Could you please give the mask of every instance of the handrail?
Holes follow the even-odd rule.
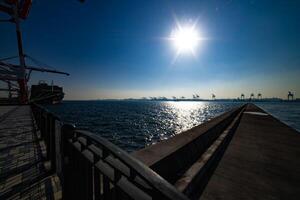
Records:
[[[47,157],[51,162],[51,169],[58,174],[61,180],[64,199],[74,198],[95,199],[102,197],[112,199],[116,198],[117,195],[125,199],[164,199],[171,200],[175,199],[182,200],[188,200],[189,198],[179,191],[172,185],[151,169],[128,153],[102,137],[87,131],[78,130],[73,126],[62,122],[59,117],[40,105],[33,103],[32,108],[33,114],[37,125],[45,142],[47,151]],[[75,180],[79,186],[72,184]]]
[[[161,193],[161,194],[169,199],[187,200],[188,199],[183,193],[179,192],[176,188],[147,166],[123,150],[107,140],[101,137],[102,136],[95,135],[87,131],[77,130],[75,132],[80,134],[80,136],[84,136],[89,139],[90,139],[99,144],[104,148],[110,151],[110,153],[114,156],[124,164],[131,169],[133,169],[136,173],[138,175],[146,182],[152,187],[154,188]]]
[[[54,118],[59,121],[61,121],[60,117],[52,112],[48,109],[39,104],[38,104],[34,102],[29,103],[31,104],[31,107],[35,107],[43,111],[44,112],[49,114],[53,116],[53,118]]]

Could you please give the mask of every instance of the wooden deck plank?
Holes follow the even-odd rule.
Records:
[[[0,106],[0,113],[1,120],[0,129],[0,199],[36,199],[40,199],[54,196],[57,199],[61,198],[60,185],[56,175],[50,175],[45,167],[44,158],[45,150],[43,143],[40,141],[39,136],[35,129],[30,106]]]

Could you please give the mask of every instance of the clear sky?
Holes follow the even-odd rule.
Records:
[[[87,0],[83,4],[78,1],[42,0],[34,2],[28,19],[22,23],[23,36],[25,53],[57,69],[68,72],[72,75],[68,77],[58,75],[44,74],[36,72],[32,76],[31,82],[36,83],[40,78],[63,86],[66,94],[66,99],[86,99],[142,97],[157,96],[183,96],[190,97],[196,93],[202,98],[209,98],[213,92],[218,98],[236,98],[242,93],[248,96],[252,93],[261,92],[264,97],[286,97],[287,91],[293,91],[298,98],[300,94],[300,1],[294,0],[274,0],[270,1],[258,0],[227,1],[223,0],[200,0],[188,1],[163,0],[111,1]],[[176,20],[182,24],[186,24],[197,20],[197,29],[206,40],[200,42],[195,55],[189,54],[183,54],[174,59],[176,51],[170,41],[165,39],[169,37],[176,24]],[[0,28],[0,57],[5,57],[17,54],[16,39],[13,25],[1,23]],[[6,17],[1,14],[1,19]]]

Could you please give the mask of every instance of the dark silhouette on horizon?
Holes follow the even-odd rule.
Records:
[[[288,95],[287,96],[288,100],[291,100],[289,99],[294,100],[294,94],[290,91],[288,91]]]
[[[216,95],[214,94],[212,94],[212,100],[216,100]]]
[[[258,92],[257,99],[261,99],[260,100],[262,99],[262,95],[263,94],[259,93]]]
[[[241,96],[241,100],[244,100],[245,96],[242,92]]]

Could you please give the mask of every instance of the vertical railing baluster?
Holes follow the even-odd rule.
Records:
[[[64,162],[63,158],[62,145],[61,127],[61,123],[58,118],[55,117],[53,120],[54,126],[54,144],[55,152],[54,150],[55,164],[55,171],[58,176],[60,179],[61,180],[63,179],[62,168],[63,162]]]
[[[105,200],[110,199],[111,194],[110,193],[110,182],[108,178],[104,175],[103,176],[103,197]],[[104,146],[102,149],[102,158],[100,159],[104,160],[109,154],[108,151]]]
[[[40,125],[39,129],[41,130],[42,126],[42,111],[40,108],[39,113],[39,127]],[[40,134],[41,134],[41,133],[40,132]]]
[[[83,161],[82,164],[83,164],[83,168],[84,184],[85,189],[84,194],[86,200],[93,200],[93,168],[93,163],[89,160],[82,154],[81,155]],[[90,140],[87,138],[86,137],[86,142],[85,146],[83,143],[81,146],[81,154],[82,152],[82,151],[87,149],[90,144]]]
[[[69,192],[73,194],[72,198],[79,199],[84,199],[82,184],[84,181],[82,178],[81,173],[82,175],[82,163],[81,159],[82,159],[80,152],[73,146],[71,146],[71,153],[72,151],[71,157],[72,155],[70,166],[70,179],[68,184],[73,184],[73,190],[72,190]],[[76,184],[75,184],[71,182],[75,180],[76,180]]]
[[[77,186],[76,190],[77,194],[76,197],[79,199],[85,199],[89,200],[92,199],[92,185],[91,187],[92,176],[91,169],[92,165],[84,156],[81,151],[83,149],[81,148],[80,147],[79,152],[77,148],[73,148],[73,156],[76,155],[74,158],[75,162],[76,170],[73,171],[73,181],[75,177],[76,182],[77,180],[76,186]]]
[[[76,185],[72,183],[74,177],[72,177],[74,173],[73,174],[74,169],[72,168],[76,167],[74,161],[73,151],[74,147],[70,144],[68,140],[72,138],[74,133],[74,126],[70,124],[63,124],[61,128],[61,154],[62,161],[61,159],[62,176],[61,174],[62,191],[63,199],[73,199],[73,194],[77,192],[72,190],[74,185]]]
[[[84,171],[85,193],[84,195],[86,200],[93,200],[93,179],[92,168],[93,164],[81,154],[81,157],[82,155],[84,161],[83,163]]]
[[[93,187],[94,199],[101,199],[101,180],[99,170],[95,167],[96,163],[100,160],[100,156],[96,154],[93,154]]]
[[[93,175],[94,181],[93,179],[94,184],[93,186],[94,190],[93,191],[94,195],[94,199],[98,199],[97,200],[101,199],[101,185],[100,174],[97,168],[95,167],[93,167]]]
[[[50,160],[50,139],[51,139],[50,135],[51,129],[50,118],[50,114],[46,112],[45,114],[45,118],[46,126],[45,125],[46,130],[45,132],[46,138],[45,136],[46,142],[46,150],[47,160]]]
[[[114,181],[113,183],[114,187],[112,193],[113,197],[111,198],[117,200],[119,197],[120,199],[121,194],[119,194],[119,191],[117,187],[117,183],[121,177],[121,174],[119,170],[115,168],[114,169]]]
[[[109,193],[110,195],[110,185],[109,180],[104,174],[103,176],[103,196],[105,200],[108,200],[110,196]]]
[[[56,165],[56,155],[55,138],[56,131],[55,126],[55,119],[53,115],[51,114],[49,115],[50,117],[49,121],[50,125],[50,153],[51,167],[52,171],[55,171]]]
[[[43,112],[42,110],[40,114],[41,118],[41,122],[40,125],[41,123],[40,132],[40,136],[42,139],[46,139],[44,137],[44,119]]]

